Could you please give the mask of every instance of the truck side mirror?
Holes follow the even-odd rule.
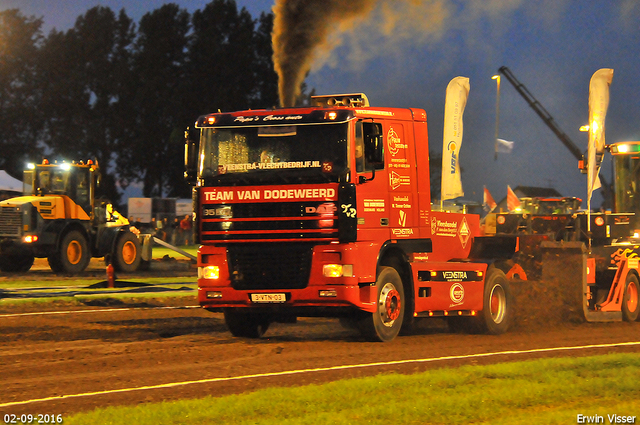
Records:
[[[196,134],[197,136],[197,130],[193,130],[188,127],[185,132],[185,171],[184,173],[185,181],[190,184],[195,184],[196,180],[197,170],[198,148],[198,144]]]

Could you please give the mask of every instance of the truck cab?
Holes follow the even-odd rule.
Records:
[[[270,322],[311,315],[334,316],[359,328],[367,339],[391,341],[403,326],[408,327],[415,318],[454,315],[463,321],[484,321],[495,332],[503,332],[508,325],[508,286],[501,271],[468,260],[473,238],[479,234],[479,216],[431,211],[428,143],[426,113],[420,109],[371,107],[364,93],[312,97],[311,107],[217,113],[200,116],[196,123],[199,139],[186,134],[186,178],[193,186],[195,229],[199,244],[199,302],[205,309],[224,312],[228,327],[234,335],[258,337],[265,332]],[[487,320],[484,292],[486,280],[498,282],[493,311]]]

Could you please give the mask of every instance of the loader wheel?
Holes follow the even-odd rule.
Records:
[[[53,254],[48,257],[47,258],[48,263],[52,271],[57,274],[62,274],[63,272],[62,266],[58,255]]]
[[[395,268],[391,267],[383,267],[380,272],[376,281],[377,305],[376,311],[371,314],[367,314],[359,321],[358,326],[361,333],[367,340],[385,342],[391,341],[398,335],[403,323],[406,302],[401,278]]]
[[[639,300],[639,283],[637,276],[629,272],[626,279],[621,310],[622,310],[623,320],[631,322],[638,320],[640,309],[638,304]]]
[[[127,232],[123,232],[118,238],[113,256],[114,264],[113,264],[116,271],[125,272],[135,272],[139,267],[141,260],[141,250],[138,238],[133,233]]]
[[[67,233],[63,238],[59,250],[49,258],[49,263],[53,271],[57,273],[68,274],[73,275],[81,272],[85,270],[89,263],[91,258],[86,239],[81,232],[75,230]]]
[[[267,330],[271,322],[268,316],[264,314],[247,312],[246,313],[240,312],[236,309],[232,308],[224,308],[224,314],[225,322],[232,335],[236,337],[255,338],[261,338]]]
[[[487,272],[485,283],[483,302],[483,309],[477,318],[478,331],[495,335],[505,333],[509,328],[512,316],[512,298],[509,283],[504,273],[499,269],[494,267],[490,267]]]
[[[30,255],[2,255],[0,258],[0,270],[4,272],[16,272],[23,273],[29,271],[32,266],[34,262],[34,256]]]

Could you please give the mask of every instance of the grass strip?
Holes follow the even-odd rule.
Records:
[[[53,306],[60,303],[67,305],[76,305],[81,306],[98,299],[102,299],[111,303],[116,302],[124,303],[158,301],[181,298],[190,299],[195,303],[197,287],[196,279],[188,276],[181,277],[162,277],[125,279],[129,282],[147,283],[155,287],[163,287],[167,289],[163,291],[154,291],[150,289],[146,293],[145,288],[141,288],[139,293],[134,287],[128,288],[89,288],[94,284],[102,280],[94,278],[88,278],[41,282],[27,281],[14,281],[10,283],[11,289],[6,289],[0,284],[0,312],[4,306],[6,309],[32,307],[47,305]],[[25,291],[34,296],[20,297],[21,291]],[[3,289],[7,292],[2,296]],[[43,294],[39,298],[37,294]]]
[[[82,278],[71,278],[56,280],[39,281],[29,280],[16,280],[0,282],[0,290],[5,289],[13,290],[38,288],[44,290],[63,290],[66,288],[73,288],[78,290],[87,289],[91,285],[104,281],[107,277],[86,277]],[[196,277],[188,276],[179,276],[177,277],[160,277],[128,278],[118,279],[123,281],[155,284],[161,284],[184,283],[196,284]]]
[[[578,414],[590,416],[601,415],[608,424],[607,414],[630,416],[640,416],[640,354],[631,353],[588,357],[542,359],[482,366],[466,366],[449,369],[439,369],[412,375],[388,374],[294,388],[270,388],[240,395],[146,404],[133,407],[107,407],[65,418],[65,424],[263,424],[267,425],[306,424],[469,424],[526,424],[537,423],[556,424],[577,423]]]

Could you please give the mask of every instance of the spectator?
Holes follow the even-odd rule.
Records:
[[[171,244],[175,246],[176,246],[177,242],[182,239],[181,236],[182,233],[180,227],[180,219],[177,217],[175,217],[173,222],[171,226],[172,230]]]
[[[164,234],[164,239],[162,239],[166,242],[170,242],[172,234],[172,230],[171,226],[170,226],[167,218],[166,217],[162,219],[162,227]]]
[[[162,219],[160,219],[156,220],[154,217],[155,225],[155,236],[160,239],[164,241],[166,238],[166,234],[163,229],[163,223]]]
[[[185,215],[184,220],[183,218],[180,222],[180,228],[182,233],[182,237],[184,241],[184,245],[190,245],[191,240],[191,236],[192,224],[191,219],[189,215]]]

